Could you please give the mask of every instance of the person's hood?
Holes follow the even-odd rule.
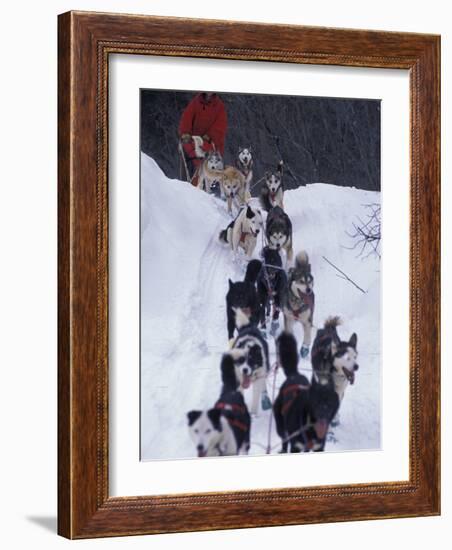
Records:
[[[213,93],[211,97],[208,100],[205,94],[205,92],[200,92],[197,97],[198,101],[203,104],[213,104],[217,103],[218,99],[218,98],[217,94]]]

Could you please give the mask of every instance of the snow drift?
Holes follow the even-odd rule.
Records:
[[[186,426],[186,411],[213,407],[220,390],[220,359],[227,346],[225,295],[228,287],[228,279],[241,280],[244,275],[244,262],[233,262],[231,251],[218,242],[218,234],[230,221],[223,202],[183,182],[168,179],[153,160],[143,153],[141,159],[141,460],[185,458],[196,456]],[[359,366],[355,384],[347,388],[340,412],[340,424],[329,433],[326,451],[377,449],[380,444],[380,298],[379,259],[373,256],[363,259],[347,248],[351,243],[346,233],[357,216],[364,215],[365,204],[380,202],[380,193],[318,183],[285,192],[284,203],[294,228],[294,251],[307,250],[315,279],[316,307],[313,324],[319,328],[329,315],[341,315],[343,322],[338,331],[345,340],[354,332],[358,333]],[[265,411],[252,421],[250,454],[264,454],[267,443],[270,411]],[[323,255],[350,276],[367,293],[362,293],[347,281],[324,260]],[[309,360],[300,360],[299,369],[309,377],[311,368]],[[285,376],[279,369],[275,384],[276,393]],[[279,443],[273,423],[271,442],[275,448]],[[274,341],[270,339],[271,363],[275,358]],[[268,390],[272,393],[273,379],[268,379]],[[296,337],[300,342],[301,328],[297,327]],[[258,257],[259,243],[254,256]]]

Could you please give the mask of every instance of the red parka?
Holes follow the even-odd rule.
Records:
[[[185,109],[182,115],[179,126],[179,136],[186,134],[202,136],[207,135],[215,145],[216,149],[224,156],[224,150],[225,136],[227,128],[227,116],[224,104],[220,98],[215,93],[208,99],[205,93],[198,93],[190,102]]]

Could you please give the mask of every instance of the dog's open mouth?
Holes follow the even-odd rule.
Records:
[[[242,376],[242,387],[245,389],[249,388],[249,387],[251,383],[251,376],[248,374],[243,373]]]
[[[304,292],[304,293],[298,288],[297,287],[297,291],[300,299],[303,300],[304,300],[306,296],[308,293],[309,292]]]
[[[327,431],[328,427],[328,423],[326,419],[321,419],[316,421],[314,428],[318,439],[322,439],[325,438]]]
[[[348,368],[343,367],[343,371],[347,379],[351,385],[353,385],[355,380],[355,376],[354,372],[347,369]]]

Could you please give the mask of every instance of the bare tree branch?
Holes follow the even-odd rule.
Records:
[[[345,273],[329,260],[324,256],[321,257],[330,265],[340,273],[343,277],[344,278],[352,284],[359,290],[363,293],[368,293],[364,290],[358,285]]]
[[[365,221],[358,216],[357,217],[358,223],[352,222],[353,230],[352,232],[346,231],[347,236],[354,240],[354,244],[350,247],[344,247],[350,250],[356,250],[359,246],[359,252],[357,257],[362,256],[365,258],[369,257],[370,255],[375,254],[380,258],[381,225],[381,206],[377,203],[373,203],[363,205],[366,209],[367,220]],[[364,256],[363,255],[367,250],[367,254]]]

